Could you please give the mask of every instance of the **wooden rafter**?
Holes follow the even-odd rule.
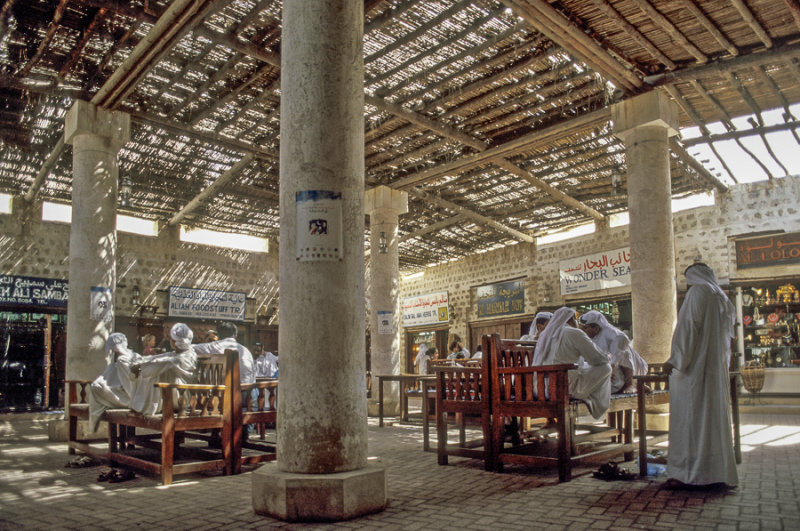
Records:
[[[767,32],[757,20],[748,6],[743,0],[730,0],[733,5],[741,15],[744,20],[767,48],[773,48],[773,41]]]
[[[708,62],[708,57],[692,43],[688,39],[678,28],[663,15],[647,0],[632,0],[635,4],[673,39],[678,43],[701,64]]]
[[[35,53],[16,73],[17,77],[24,78],[28,74],[44,53],[55,36],[59,28],[60,22],[68,3],[68,0],[59,0],[59,3],[54,13],[53,19],[48,26],[45,36],[41,41]]]
[[[791,13],[796,25],[798,30],[800,30],[800,1],[796,0],[784,0]]]
[[[426,226],[421,229],[411,232],[401,236],[400,241],[403,242],[434,232],[441,230],[443,228],[453,225],[458,224],[468,218],[463,214],[460,213],[456,215]]]
[[[695,0],[683,0],[683,4],[717,41],[723,48],[727,50],[730,55],[735,57],[739,55],[739,51],[736,47],[722,32],[718,27],[702,10],[695,2]]]

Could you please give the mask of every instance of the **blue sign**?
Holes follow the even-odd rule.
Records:
[[[67,307],[68,299],[68,284],[67,280],[48,279],[32,277],[9,275],[0,275],[0,304],[6,305],[19,305],[41,307]]]

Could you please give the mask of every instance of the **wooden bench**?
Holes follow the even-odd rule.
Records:
[[[577,425],[577,418],[588,415],[588,410],[582,401],[569,399],[568,372],[576,367],[572,364],[531,366],[535,347],[533,342],[500,339],[498,334],[483,336],[484,361],[481,369],[437,367],[437,424],[439,464],[447,464],[448,455],[483,458],[486,470],[501,470],[504,464],[513,463],[537,466],[558,466],[560,482],[571,479],[572,466],[580,463],[597,462],[621,455],[630,460],[634,456],[633,433],[633,411],[638,406],[635,395],[612,396],[607,425]],[[456,446],[447,441],[447,417],[451,412],[479,420],[482,427],[482,439],[466,440],[463,435],[465,419],[460,424],[460,440]],[[534,429],[521,429],[510,446],[506,446],[507,426],[515,426],[516,418],[542,420]],[[545,442],[555,433],[555,449]],[[532,437],[535,442],[523,443],[524,439]]]
[[[156,383],[162,394],[162,409],[159,414],[146,416],[127,409],[109,409],[100,418],[108,423],[108,451],[99,455],[108,459],[112,465],[121,464],[160,476],[164,484],[170,484],[174,475],[222,468],[226,474],[239,473],[243,464],[275,459],[275,447],[261,448],[262,455],[243,457],[243,431],[248,425],[276,421],[276,412],[264,399],[266,389],[277,386],[277,381],[240,385],[238,355],[235,350],[227,350],[223,356],[198,356],[197,384],[180,384]],[[77,421],[88,417],[87,382],[69,382],[70,407],[68,408],[70,429],[68,445],[72,454],[76,449],[98,454],[87,442],[77,440]],[[254,408],[248,400],[243,412],[242,391],[250,393],[253,389],[259,389],[259,398]],[[159,449],[159,460],[148,459],[141,447]],[[186,439],[207,441],[208,447],[183,445]],[[136,435],[136,428],[150,429],[153,433]]]

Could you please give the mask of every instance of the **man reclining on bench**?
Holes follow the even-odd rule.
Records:
[[[577,327],[575,310],[563,306],[554,312],[553,317],[539,336],[534,356],[533,365],[545,365],[575,363],[579,364],[577,370],[569,370],[569,393],[571,398],[583,400],[586,404],[591,415],[596,419],[601,419],[608,409],[610,401],[610,384],[611,366],[607,355],[599,350],[589,337]]]

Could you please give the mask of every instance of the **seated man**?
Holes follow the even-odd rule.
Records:
[[[610,401],[610,382],[611,368],[608,357],[605,353],[601,352],[586,334],[578,328],[575,318],[575,310],[563,306],[557,310],[548,324],[539,337],[534,356],[533,365],[544,365],[574,363],[578,365],[578,369],[569,371],[569,393],[572,398],[581,399],[586,403],[592,416],[597,419],[601,418],[608,409]]]
[[[204,354],[223,355],[227,349],[237,350],[239,356],[240,383],[244,384],[255,383],[256,374],[254,361],[251,352],[237,341],[238,330],[235,324],[230,322],[222,322],[218,328],[221,339],[206,343],[196,344],[192,346],[197,354]]]
[[[155,415],[161,408],[161,391],[153,385],[160,382],[181,384],[192,383],[196,378],[197,356],[192,347],[193,332],[185,323],[176,323],[170,330],[170,340],[173,351],[140,359],[131,367],[131,371],[137,378],[136,388],[129,405],[130,409],[145,415]]]
[[[612,366],[611,387],[611,393],[631,393],[637,391],[632,376],[639,376],[647,374],[648,365],[632,347],[629,339],[622,331],[610,324],[604,315],[599,311],[591,310],[580,317],[581,328],[592,340],[599,349],[608,355]]]
[[[106,357],[109,364],[103,374],[93,381],[89,389],[88,399],[89,405],[89,424],[91,431],[96,431],[103,412],[108,409],[129,407],[130,399],[134,393],[137,384],[135,376],[131,373],[131,367],[141,359],[140,355],[127,348],[127,337],[121,333],[111,333],[106,342]]]
[[[277,378],[279,373],[278,364],[278,357],[271,352],[265,351],[262,342],[256,342],[254,345],[254,351],[256,355],[255,364],[255,374],[256,378]],[[272,399],[272,390],[266,389],[266,397],[267,403],[274,408],[274,402]],[[258,398],[258,390],[254,388],[251,398],[255,402]]]

